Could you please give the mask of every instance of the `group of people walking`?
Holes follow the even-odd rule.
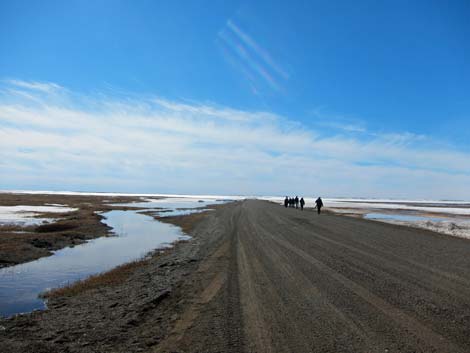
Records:
[[[285,196],[284,204],[285,208],[290,207],[298,209],[300,203],[300,208],[303,212],[304,204],[305,206],[305,201],[303,197],[302,196],[299,200],[298,196],[292,197]],[[316,201],[315,201],[317,212],[319,215],[321,212],[321,208],[323,207],[323,203],[321,197],[318,197]]]
[[[284,205],[287,209],[287,207],[292,207],[299,208],[299,203],[301,209],[302,211],[305,204],[303,197],[299,200],[298,196],[295,196],[295,198],[290,198],[286,196],[284,201]]]

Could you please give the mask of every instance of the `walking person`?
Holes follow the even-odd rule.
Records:
[[[323,203],[321,197],[318,197],[316,201],[314,202],[316,203],[317,213],[320,214],[321,212],[321,208],[323,207]]]
[[[303,196],[300,200],[300,204],[301,210],[302,212],[305,204],[305,200],[304,202]]]
[[[298,196],[296,196],[294,202],[295,200],[295,208],[298,209],[299,200]]]
[[[284,202],[284,205],[287,209],[288,206],[288,201],[289,203],[288,198],[286,195]]]

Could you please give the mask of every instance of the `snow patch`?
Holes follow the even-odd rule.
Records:
[[[78,210],[74,208],[59,206],[30,206],[20,205],[18,206],[0,206],[0,225],[7,225],[11,224],[23,226],[38,225],[55,221],[51,218],[37,218],[35,217],[41,213],[64,213]]]
[[[425,229],[444,234],[463,238],[470,239],[470,203],[462,201],[437,201],[419,200],[355,199],[345,199],[323,198],[324,206],[325,209],[341,214],[372,219],[382,222]],[[261,197],[260,199],[271,201],[276,203],[283,204],[284,197]],[[306,202],[306,207],[314,208],[316,198],[303,197]],[[374,217],[379,214],[383,217]]]
[[[49,191],[13,190],[0,190],[0,193],[17,194],[47,195],[56,195],[99,196],[118,196],[141,197],[152,197],[175,198],[204,199],[208,199],[237,200],[241,200],[247,198],[246,196],[242,196],[238,195],[237,196],[217,195],[196,195],[174,194],[146,193],[127,193],[105,192],[85,192],[63,191]]]
[[[388,219],[380,219],[379,221],[387,223],[395,224],[414,227],[433,231],[439,233],[462,238],[470,239],[470,221],[461,220],[449,221],[413,221],[415,222],[400,221]]]

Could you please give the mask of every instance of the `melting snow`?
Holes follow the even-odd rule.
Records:
[[[403,225],[426,229],[448,235],[470,239],[470,202],[454,201],[397,200],[377,199],[344,199],[322,198],[326,209],[339,213],[353,215],[372,219],[383,222]],[[262,197],[261,199],[283,204],[284,197]],[[315,198],[304,198],[306,202],[306,206],[311,208],[315,206]],[[382,217],[375,217],[378,211],[382,211]]]
[[[37,215],[41,213],[62,213],[75,211],[78,209],[69,207],[57,206],[29,206],[21,205],[19,206],[0,206],[0,225],[12,224],[26,226],[43,224],[44,223],[53,221],[53,219],[47,218],[36,218]]]

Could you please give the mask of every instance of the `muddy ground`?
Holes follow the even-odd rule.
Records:
[[[7,352],[371,352],[470,352],[470,241],[441,235],[432,232],[325,213],[319,216],[313,212],[288,209],[263,201],[248,200],[217,207],[216,211],[175,218],[170,221],[183,224],[193,237],[191,241],[178,243],[174,249],[155,254],[142,265],[137,267],[121,282],[50,299],[49,310],[0,321],[0,351]]]
[[[46,256],[51,255],[51,251],[84,243],[88,239],[111,235],[110,228],[101,222],[102,217],[95,212],[104,211],[123,208],[110,206],[108,201],[117,202],[129,202],[141,200],[135,197],[106,196],[56,195],[40,195],[22,194],[0,193],[0,206],[15,206],[19,205],[36,206],[42,206],[46,204],[62,204],[79,210],[68,213],[50,213],[38,214],[38,218],[59,218],[60,220],[51,224],[46,224],[38,226],[30,226],[26,227],[11,225],[0,226],[0,268],[30,261]]]

